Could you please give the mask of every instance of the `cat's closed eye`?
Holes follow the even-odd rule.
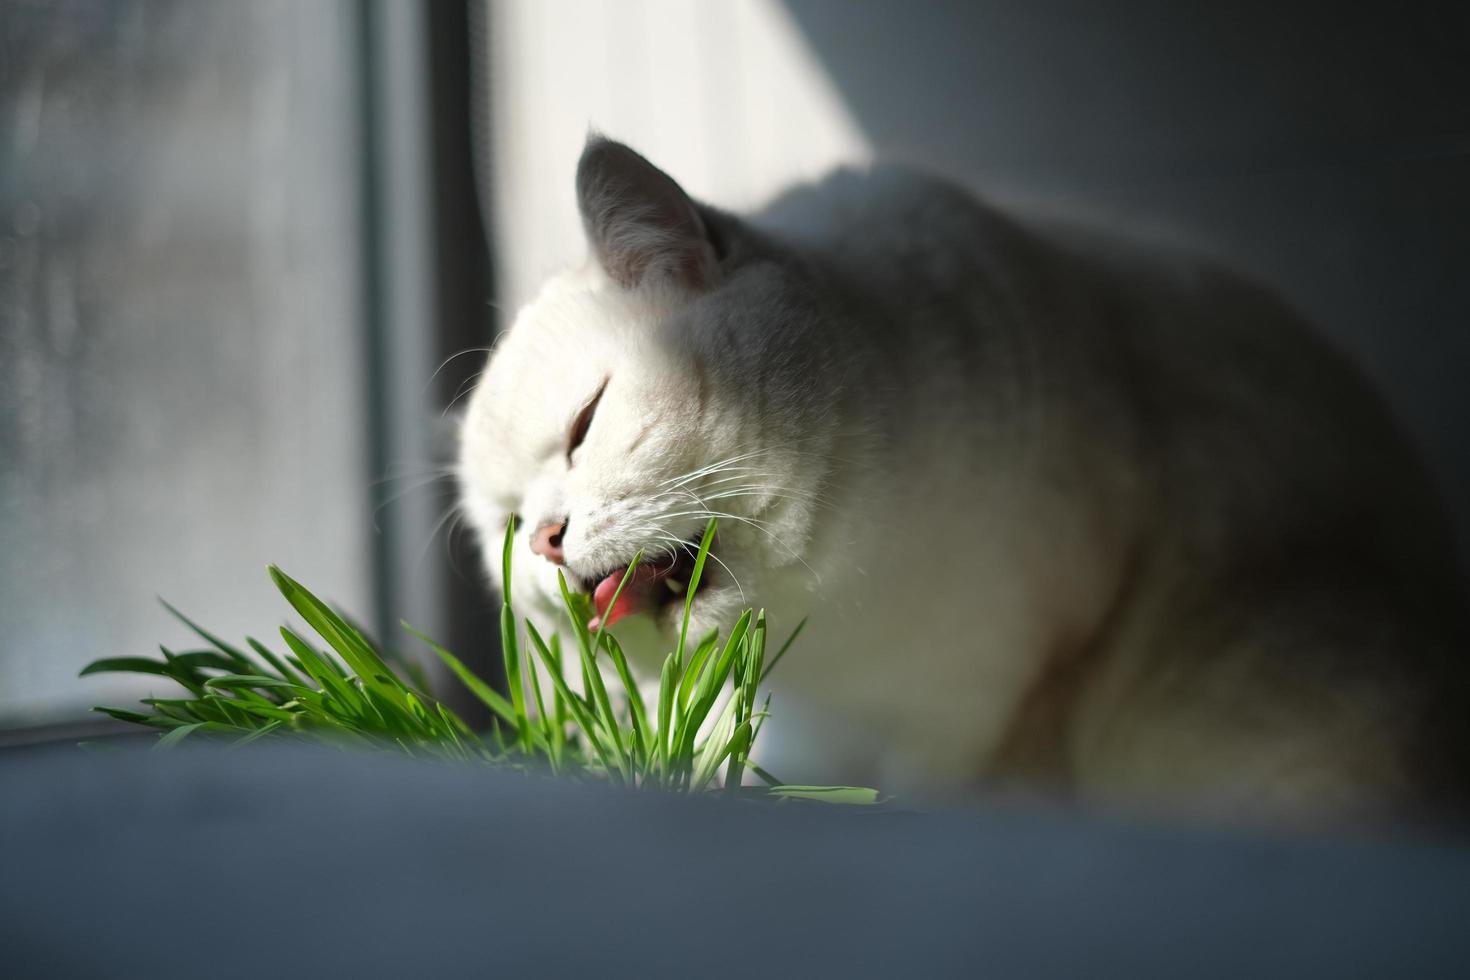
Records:
[[[570,431],[566,453],[569,464],[574,452],[584,441],[608,382],[605,380],[590,400],[581,410],[574,421]]]

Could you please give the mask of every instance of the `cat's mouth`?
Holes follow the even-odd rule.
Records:
[[[592,595],[596,614],[589,622],[589,628],[594,629],[612,625],[625,617],[641,613],[656,615],[673,603],[683,601],[693,574],[696,558],[697,543],[677,550],[673,556],[640,563],[619,593],[618,589],[628,571],[628,565],[621,566],[602,575],[583,580],[583,588]],[[701,575],[700,592],[707,583],[711,571],[707,565]]]

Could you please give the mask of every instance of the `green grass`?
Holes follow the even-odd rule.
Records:
[[[441,645],[404,623],[496,717],[490,732],[479,734],[429,691],[423,672],[412,661],[390,662],[359,629],[274,565],[268,570],[276,587],[316,636],[281,627],[282,654],[251,638],[243,648],[226,642],[168,606],[207,646],[178,653],[161,646],[161,659],[126,657],[94,661],[80,673],[129,672],[162,676],[182,685],[188,697],[143,699],[141,711],[99,706],[99,713],[160,730],[160,748],[203,736],[241,746],[257,740],[291,738],[465,763],[550,772],[567,778],[604,780],[625,786],[693,793],[715,790],[742,795],[848,803],[876,803],[879,794],[868,788],[785,785],[756,763],[752,753],[769,711],[770,695],[757,704],[757,691],[795,638],[801,626],[769,657],[765,611],[746,609],[726,634],[716,629],[693,641],[688,635],[691,605],[715,531],[714,519],[707,525],[688,587],[678,641],[663,661],[657,703],[645,704],[616,636],[603,628],[589,630],[591,599],[560,586],[573,651],[564,651],[555,632],[547,639],[528,618],[517,622],[510,589],[514,519],[507,528],[503,552],[505,593],[499,624],[508,695],[495,690]],[[620,594],[643,556],[639,553],[618,587]],[[600,666],[611,665],[617,681],[610,689]],[[543,665],[551,683],[544,686],[533,662]],[[580,679],[581,694],[568,683],[568,670]],[[748,772],[764,785],[742,786]]]

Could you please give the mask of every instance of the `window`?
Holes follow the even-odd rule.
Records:
[[[230,637],[270,631],[283,617],[263,567],[273,561],[365,618],[373,608],[364,332],[357,5],[349,2],[110,2],[12,3],[0,8],[0,367],[0,719],[10,726],[71,716],[96,703],[119,703],[147,688],[109,676],[79,683],[77,669],[95,657],[148,653],[185,636],[153,599],[160,595]]]

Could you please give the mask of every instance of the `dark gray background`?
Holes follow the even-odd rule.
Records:
[[[878,152],[949,172],[982,193],[1025,196],[1086,213],[1123,231],[1184,240],[1274,284],[1336,339],[1377,381],[1427,457],[1456,516],[1462,557],[1470,552],[1470,454],[1465,451],[1470,392],[1461,378],[1470,362],[1470,4],[1461,2],[1361,3],[1090,3],[1080,0],[1026,2],[786,0],[786,4]]]

